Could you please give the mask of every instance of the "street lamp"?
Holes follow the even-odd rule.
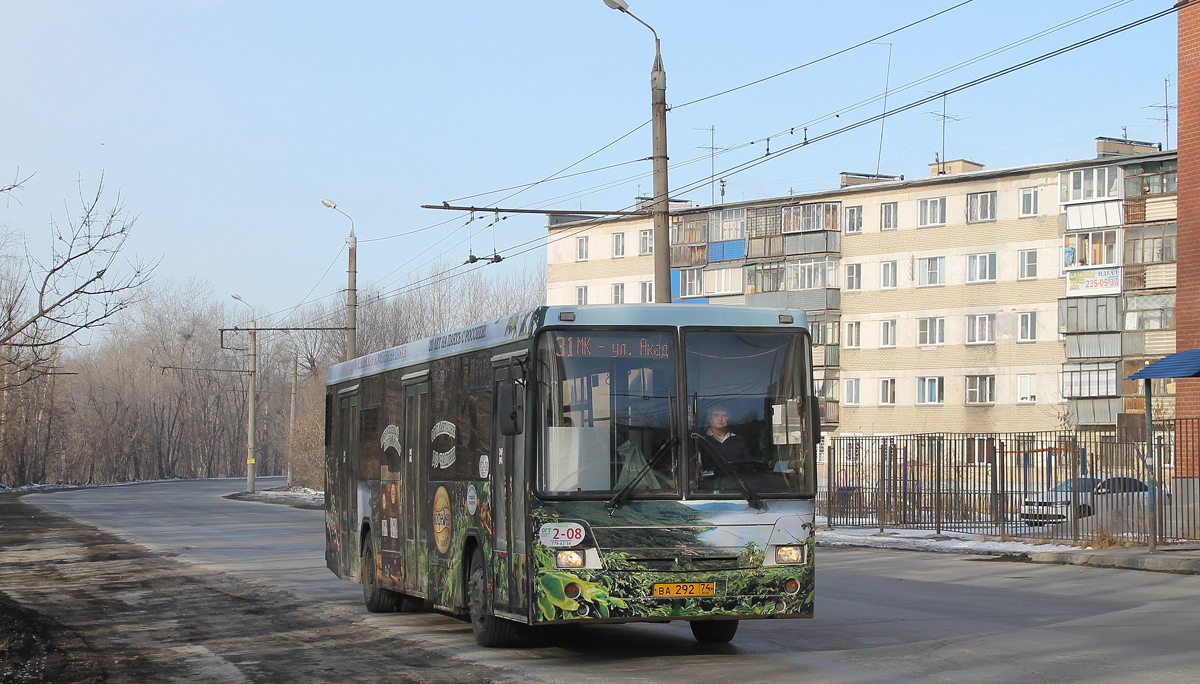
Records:
[[[669,201],[668,196],[666,106],[665,96],[666,78],[661,56],[660,41],[654,28],[631,13],[625,0],[603,0],[606,5],[631,17],[652,31],[655,40],[656,52],[651,74],[652,103],[653,167],[653,180],[654,200],[653,204],[654,292],[654,302],[671,303],[669,229],[668,219]]]
[[[337,207],[336,203],[329,199],[323,199],[321,204],[340,213],[351,221],[351,231],[346,240],[349,247],[348,281],[347,300],[347,329],[346,338],[345,361],[349,361],[356,357],[356,308],[357,304],[356,285],[356,261],[357,241],[354,228],[354,219]]]
[[[247,302],[239,295],[235,293],[231,296],[252,309],[252,326],[250,332],[249,363],[248,414],[247,443],[247,493],[255,493],[255,425],[256,403],[256,343],[257,323],[253,313],[255,308]]]

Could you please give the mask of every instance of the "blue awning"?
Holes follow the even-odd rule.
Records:
[[[1149,364],[1137,372],[1127,377],[1131,380],[1144,379],[1175,378],[1187,378],[1200,376],[1200,349],[1192,349],[1171,355]]]

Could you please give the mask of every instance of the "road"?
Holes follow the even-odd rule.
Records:
[[[185,652],[175,669],[160,675],[176,681],[398,681],[683,682],[1036,682],[1200,682],[1200,577],[998,561],[980,557],[872,549],[819,548],[815,620],[743,622],[734,643],[715,647],[696,644],[685,624],[597,626],[553,632],[542,641],[508,651],[477,648],[466,623],[439,613],[368,615],[362,608],[359,586],[336,579],[323,564],[323,512],[223,499],[240,484],[228,480],[166,483],[29,495],[21,500],[121,537],[105,541],[111,546],[125,540],[144,547],[159,576],[182,576],[199,583],[194,594],[237,597],[230,606],[203,610],[204,625],[191,630],[189,609],[177,610],[165,624],[152,619],[164,606],[161,602],[138,608],[146,619],[117,621],[122,627],[105,633],[89,622],[114,610],[76,613],[82,597],[57,603],[32,577],[42,572],[4,573],[7,560],[0,560],[0,589],[23,603],[42,602],[63,622],[103,644],[122,643],[143,653],[142,664]],[[32,538],[21,545],[21,563],[53,562],[72,552]],[[163,592],[149,580],[147,587],[128,586],[120,597],[123,605],[139,605],[141,596]],[[220,624],[214,614],[232,614],[237,625]]]

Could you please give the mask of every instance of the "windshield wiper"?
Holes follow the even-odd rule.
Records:
[[[672,436],[659,447],[646,464],[629,483],[613,496],[605,505],[610,517],[614,514],[616,509],[631,495],[638,484],[658,463],[664,455],[670,452],[673,445],[678,442],[678,438]]]
[[[716,448],[705,439],[703,435],[693,432],[690,436],[703,448],[707,447],[709,453],[714,459],[722,470],[734,479],[750,506],[755,509],[760,509],[764,506],[762,499],[745,482],[737,472],[732,469]]]

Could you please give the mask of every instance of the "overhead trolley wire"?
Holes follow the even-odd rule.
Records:
[[[973,2],[975,0],[965,0],[952,6],[905,25],[886,32],[845,48],[775,74],[760,78],[756,80],[706,96],[669,107],[669,109],[678,109],[729,94],[802,69],[841,55],[928,21]]]

